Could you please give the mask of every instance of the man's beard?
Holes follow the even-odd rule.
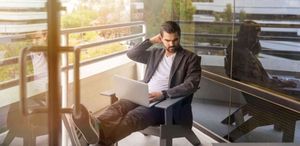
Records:
[[[178,50],[178,46],[171,46],[173,47],[169,47],[167,48],[168,52],[170,52],[174,53]]]

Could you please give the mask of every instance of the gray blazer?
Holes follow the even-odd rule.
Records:
[[[169,97],[170,98],[174,98],[183,96],[187,96],[182,103],[177,105],[173,109],[174,121],[176,124],[180,124],[185,125],[191,127],[193,118],[192,117],[191,105],[193,94],[199,87],[201,76],[201,68],[200,64],[201,58],[193,53],[189,51],[185,50],[181,47],[176,54],[173,64],[171,68],[169,84],[169,89],[166,91]],[[155,72],[166,50],[162,48],[157,48],[147,49],[153,45],[147,38],[146,40],[136,46],[127,52],[127,56],[131,59],[137,62],[143,63],[147,65],[144,80],[144,82],[148,83]]]

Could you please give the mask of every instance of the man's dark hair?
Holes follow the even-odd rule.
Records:
[[[181,37],[181,30],[179,26],[176,22],[172,21],[168,21],[164,22],[161,26],[160,33],[162,36],[164,31],[168,33],[177,33],[179,37],[180,35]]]
[[[238,37],[239,48],[247,48],[255,55],[256,55],[261,51],[261,47],[259,41],[258,34],[261,30],[260,25],[254,21],[250,20],[246,20],[240,25],[240,29],[237,35]],[[242,47],[243,46],[245,47]]]

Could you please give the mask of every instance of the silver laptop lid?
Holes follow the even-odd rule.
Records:
[[[146,83],[137,81],[135,80],[120,76],[116,75],[114,77],[114,84],[116,96],[120,99],[126,99],[138,104],[141,105],[148,107],[150,106],[150,103],[148,97],[149,97],[148,86]]]

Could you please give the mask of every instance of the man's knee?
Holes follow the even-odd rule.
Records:
[[[112,105],[112,106],[116,106],[129,107],[137,107],[138,105],[126,99],[121,99],[119,100],[113,104]]]
[[[143,124],[146,124],[148,126],[156,124],[163,122],[163,113],[160,109],[144,107],[145,106],[140,106],[136,108],[128,113],[127,116],[133,119],[137,120]]]

